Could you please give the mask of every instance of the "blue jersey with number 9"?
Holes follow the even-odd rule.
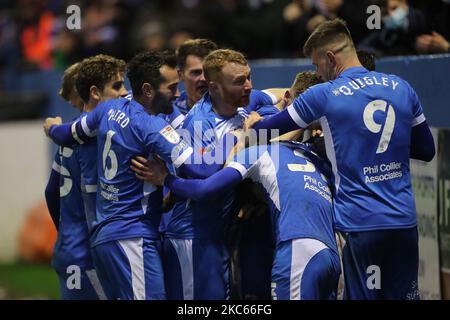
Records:
[[[327,155],[332,164],[334,179],[336,229],[342,231],[365,231],[379,229],[404,228],[416,226],[416,213],[409,171],[411,128],[425,121],[421,105],[417,95],[408,83],[399,77],[376,72],[370,72],[361,67],[352,67],[340,74],[335,80],[314,86],[298,97],[288,109],[289,114],[299,126],[304,127],[316,120],[320,120],[325,138]]]

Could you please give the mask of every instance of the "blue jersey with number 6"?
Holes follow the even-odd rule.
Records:
[[[182,141],[174,129],[160,117],[149,115],[138,102],[121,98],[110,100],[98,106],[91,112],[72,125],[74,138],[82,142],[75,129],[81,127],[83,136],[97,136],[98,156],[97,224],[94,229],[93,245],[113,240],[143,237],[151,239],[159,239],[158,227],[160,219],[160,211],[162,196],[161,189],[137,179],[130,167],[131,159],[137,155],[148,157],[152,154],[157,154],[165,161],[178,167],[192,154],[192,148]]]

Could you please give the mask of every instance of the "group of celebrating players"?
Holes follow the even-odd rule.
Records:
[[[299,72],[291,88],[258,91],[252,88],[250,67],[242,53],[228,49],[219,49],[214,42],[204,39],[187,40],[176,52],[145,52],[137,54],[128,63],[106,55],[90,57],[68,68],[64,74],[60,95],[81,111],[80,117],[64,125],[59,117],[46,119],[43,130],[59,146],[46,190],[47,206],[59,232],[54,251],[53,266],[59,275],[62,299],[126,299],[215,300],[248,298],[245,292],[257,292],[254,297],[287,300],[312,299],[336,299],[342,268],[345,299],[418,299],[418,241],[416,216],[409,172],[409,158],[431,161],[435,153],[433,139],[416,93],[406,81],[397,76],[374,72],[373,62],[358,54],[344,21],[337,19],[320,24],[304,45],[304,53],[311,58],[317,72]],[[264,223],[265,216],[270,226],[262,232],[245,234],[257,240],[244,250],[237,238],[242,237],[243,221],[252,220],[256,226]],[[131,93],[124,88],[125,72],[131,87]],[[78,268],[79,281],[74,282],[73,267]],[[179,80],[184,82],[185,91],[178,93]]]

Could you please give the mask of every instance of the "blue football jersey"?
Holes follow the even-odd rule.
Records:
[[[186,115],[190,110],[188,103],[188,99],[186,91],[182,91],[180,94],[175,100],[173,104],[173,106],[177,108],[181,113],[181,114]]]
[[[247,114],[252,111],[256,111],[261,110],[261,113],[257,112],[262,116],[271,115],[278,110],[273,106],[279,102],[276,96],[270,92],[266,90],[259,90],[253,89],[250,94],[249,105],[243,108],[239,108],[238,110],[240,113]],[[189,113],[190,109],[188,105],[188,99],[186,91],[182,91],[180,95],[174,102],[174,107],[177,107],[181,114],[186,115]]]
[[[242,117],[247,118],[252,111],[257,112],[260,116],[265,117],[273,115],[279,112],[279,111],[275,106],[279,101],[273,94],[266,90],[259,90],[253,89],[250,94],[250,99],[249,103],[246,107],[238,108],[238,112]]]
[[[250,94],[250,99],[249,104],[246,108],[254,109],[258,107],[259,106],[270,105],[274,105],[278,103],[279,101],[276,96],[271,93],[270,91],[266,90],[262,90],[252,89],[251,93]]]
[[[85,213],[89,231],[90,233],[92,232],[97,220],[96,215],[96,200],[98,176],[97,159],[97,139],[92,139],[83,144],[75,147],[78,157],[81,174],[81,188]]]
[[[192,201],[188,200],[177,202],[173,209],[172,215],[166,229],[166,236],[176,238],[192,239],[193,238],[215,238],[223,236],[223,228],[228,222],[229,215],[234,198],[233,193],[229,193],[206,201]],[[231,117],[225,118],[218,115],[213,111],[210,96],[207,92],[193,107],[188,114],[183,125],[183,131],[189,133],[189,138],[183,133],[183,139],[189,139],[196,155],[200,157],[203,153],[212,151],[217,145],[226,133],[242,127],[244,118],[238,113]]]
[[[181,128],[185,118],[185,115],[181,113],[181,112],[174,104],[172,113],[168,114],[161,113],[157,115],[162,118],[168,123],[175,129],[177,129]]]
[[[321,159],[311,151],[309,147],[301,143],[283,142],[266,145],[254,146],[243,150],[235,156],[234,160],[227,165],[239,171],[243,179],[248,178],[260,184],[265,191],[271,214],[274,238],[277,244],[283,241],[300,238],[311,238],[319,240],[337,252],[333,227],[333,202],[328,179],[320,169],[325,165]]]
[[[425,119],[417,94],[406,81],[396,76],[367,70],[361,67],[352,67],[340,74],[335,80],[314,86],[298,97],[288,109],[289,114],[299,126],[304,127],[316,120],[320,121],[324,133],[327,155],[332,164],[335,190],[335,213],[337,229],[343,231],[363,231],[381,229],[412,227],[416,225],[415,205],[410,181],[409,166],[411,127],[422,123]]]
[[[57,238],[53,253],[52,264],[56,270],[64,270],[71,265],[76,265],[83,268],[91,268],[93,265],[90,250],[89,231],[85,213],[82,188],[82,178],[79,160],[78,145],[73,148],[60,147],[56,155],[52,168],[56,171],[60,173],[60,218]]]
[[[98,180],[96,206],[96,224],[92,241],[94,246],[100,243],[114,240],[141,237],[152,239],[159,239],[158,227],[160,219],[162,194],[161,189],[137,179],[130,167],[131,159],[138,155],[145,157],[156,154],[168,163],[178,167],[192,154],[192,148],[182,141],[174,129],[160,117],[149,115],[139,103],[133,100],[121,98],[107,101],[99,105],[87,115],[82,117],[79,124],[74,122],[72,128],[80,127],[86,136],[97,136],[97,150]],[[75,128],[72,132],[74,138],[81,141]]]

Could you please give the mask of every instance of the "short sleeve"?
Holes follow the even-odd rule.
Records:
[[[264,105],[256,108],[255,110],[260,116],[265,117],[271,116],[280,112],[280,110],[273,105]]]
[[[425,116],[423,112],[423,109],[418,96],[414,89],[408,84],[410,94],[412,109],[413,119],[411,124],[411,128],[418,125],[422,123],[426,120]]]
[[[152,116],[148,116],[144,122],[144,128],[151,128],[141,131],[144,132],[143,140],[146,146],[147,153],[155,153],[165,161],[173,165],[177,168],[183,164],[191,155],[193,151],[189,144],[182,140],[177,131],[161,118]]]
[[[273,105],[277,103],[278,102],[275,96],[269,92],[267,91],[262,91],[254,89],[253,89],[250,94],[250,98],[249,105],[245,108],[248,109],[255,110],[258,106],[265,105]]]
[[[292,119],[299,127],[304,128],[314,121],[319,119],[325,114],[326,104],[327,104],[326,93],[328,86],[327,84],[320,84],[312,87],[307,90],[302,94],[294,100],[293,104],[287,107],[288,112]]]

